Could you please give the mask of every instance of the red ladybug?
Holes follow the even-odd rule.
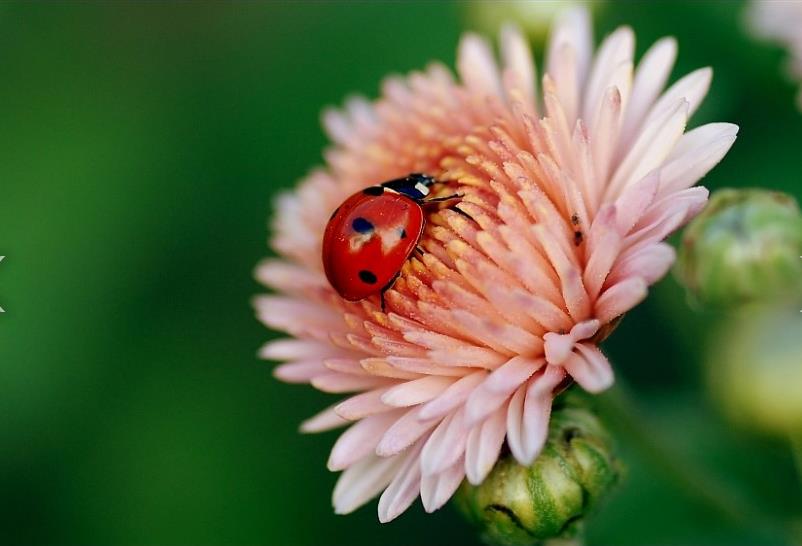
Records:
[[[414,173],[404,177],[366,188],[345,200],[333,213],[326,227],[323,240],[322,256],[325,273],[330,283],[340,296],[349,301],[358,301],[376,294],[381,294],[384,308],[383,294],[397,278],[404,263],[416,249],[425,227],[424,205],[459,198],[459,195],[427,199],[430,188],[437,180],[424,174]]]

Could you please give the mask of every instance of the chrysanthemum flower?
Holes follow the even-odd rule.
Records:
[[[647,287],[665,274],[676,254],[663,240],[703,208],[709,192],[693,185],[724,156],[736,137],[737,127],[719,122],[684,133],[687,121],[707,92],[712,73],[707,67],[687,75],[661,95],[675,58],[676,44],[670,37],[657,42],[633,70],[634,35],[626,26],[608,36],[593,56],[590,24],[583,10],[561,15],[551,36],[541,94],[537,92],[535,66],[524,38],[510,27],[501,31],[501,67],[488,44],[480,37],[466,34],[459,47],[456,79],[439,63],[405,78],[389,77],[378,102],[350,99],[344,111],[326,111],[323,122],[335,144],[326,154],[327,167],[311,174],[297,190],[278,199],[272,246],[282,257],[261,263],[256,277],[276,293],[256,299],[257,316],[270,328],[290,333],[290,338],[270,342],[260,350],[263,358],[285,361],[274,374],[287,382],[307,382],[327,393],[357,393],[303,423],[302,430],[312,432],[350,425],[334,445],[328,464],[332,471],[344,470],[332,495],[336,513],[349,513],[380,493],[379,518],[383,523],[397,517],[420,495],[427,512],[445,504],[464,477],[476,485],[490,472],[505,442],[518,462],[530,464],[544,445],[554,389],[571,379],[590,392],[603,391],[614,381],[609,363],[597,346],[615,320],[645,298]],[[427,253],[410,260],[386,298],[386,313],[381,312],[378,297],[353,304],[340,299],[327,282],[321,265],[321,240],[329,215],[346,197],[362,188],[412,172],[426,172],[466,195],[459,205],[474,221],[449,209],[431,213],[421,244]]]
[[[747,21],[754,33],[763,38],[776,41],[786,47],[790,56],[787,62],[786,71],[790,77],[797,81],[802,81],[802,2],[795,0],[782,1],[778,0],[752,0],[747,13]],[[802,87],[797,96],[797,107],[802,111]]]

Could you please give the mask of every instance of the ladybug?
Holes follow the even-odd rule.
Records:
[[[426,174],[412,173],[405,177],[368,187],[345,200],[333,213],[325,229],[322,248],[322,259],[325,273],[330,284],[341,297],[349,301],[358,301],[379,293],[384,310],[384,292],[390,288],[398,276],[403,265],[415,250],[422,252],[418,245],[425,227],[424,205],[461,198],[460,194],[427,199],[431,186],[438,182]]]

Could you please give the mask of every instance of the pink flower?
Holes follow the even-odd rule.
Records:
[[[571,10],[558,19],[548,51],[541,93],[537,93],[535,66],[524,38],[511,27],[501,31],[501,68],[485,40],[467,34],[460,44],[457,63],[459,82],[439,63],[405,78],[389,77],[378,102],[350,99],[344,111],[326,111],[323,122],[335,144],[326,154],[327,168],[312,173],[297,190],[278,199],[272,246],[282,257],[262,262],[255,275],[276,293],[257,298],[255,305],[260,321],[293,337],[265,344],[261,357],[285,361],[274,374],[287,382],[308,382],[324,392],[357,393],[305,422],[301,429],[310,432],[350,425],[335,444],[327,466],[343,471],[332,496],[336,513],[349,513],[380,493],[379,519],[385,523],[400,515],[419,495],[429,513],[444,505],[464,478],[479,484],[495,464],[505,440],[516,460],[529,465],[544,444],[554,389],[571,378],[589,392],[601,392],[613,383],[611,367],[597,345],[615,320],[646,297],[647,287],[665,274],[676,255],[663,239],[698,213],[707,200],[707,189],[690,187],[720,161],[735,140],[736,125],[712,123],[684,133],[686,122],[707,92],[712,70],[704,68],[685,76],[661,95],[675,59],[676,45],[671,37],[656,42],[633,71],[634,36],[630,28],[622,27],[606,38],[594,57],[587,13]],[[356,303],[345,302],[328,286],[321,264],[321,238],[329,215],[351,192],[412,172],[428,173],[466,194],[460,206],[475,222],[449,209],[430,214],[422,244],[428,253],[410,260],[387,297],[387,314],[381,312],[378,297]]]

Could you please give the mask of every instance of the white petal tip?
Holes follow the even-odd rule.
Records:
[[[611,377],[610,379],[593,385],[594,386],[583,389],[592,394],[598,394],[605,391],[611,387],[614,383],[614,378]]]
[[[383,524],[388,523],[398,518],[408,507],[408,505],[400,509],[396,506],[383,510],[380,506],[378,516],[379,522]]]
[[[347,515],[354,511],[353,510],[353,509],[342,508],[338,508],[336,505],[334,508],[334,513],[337,515]]]

